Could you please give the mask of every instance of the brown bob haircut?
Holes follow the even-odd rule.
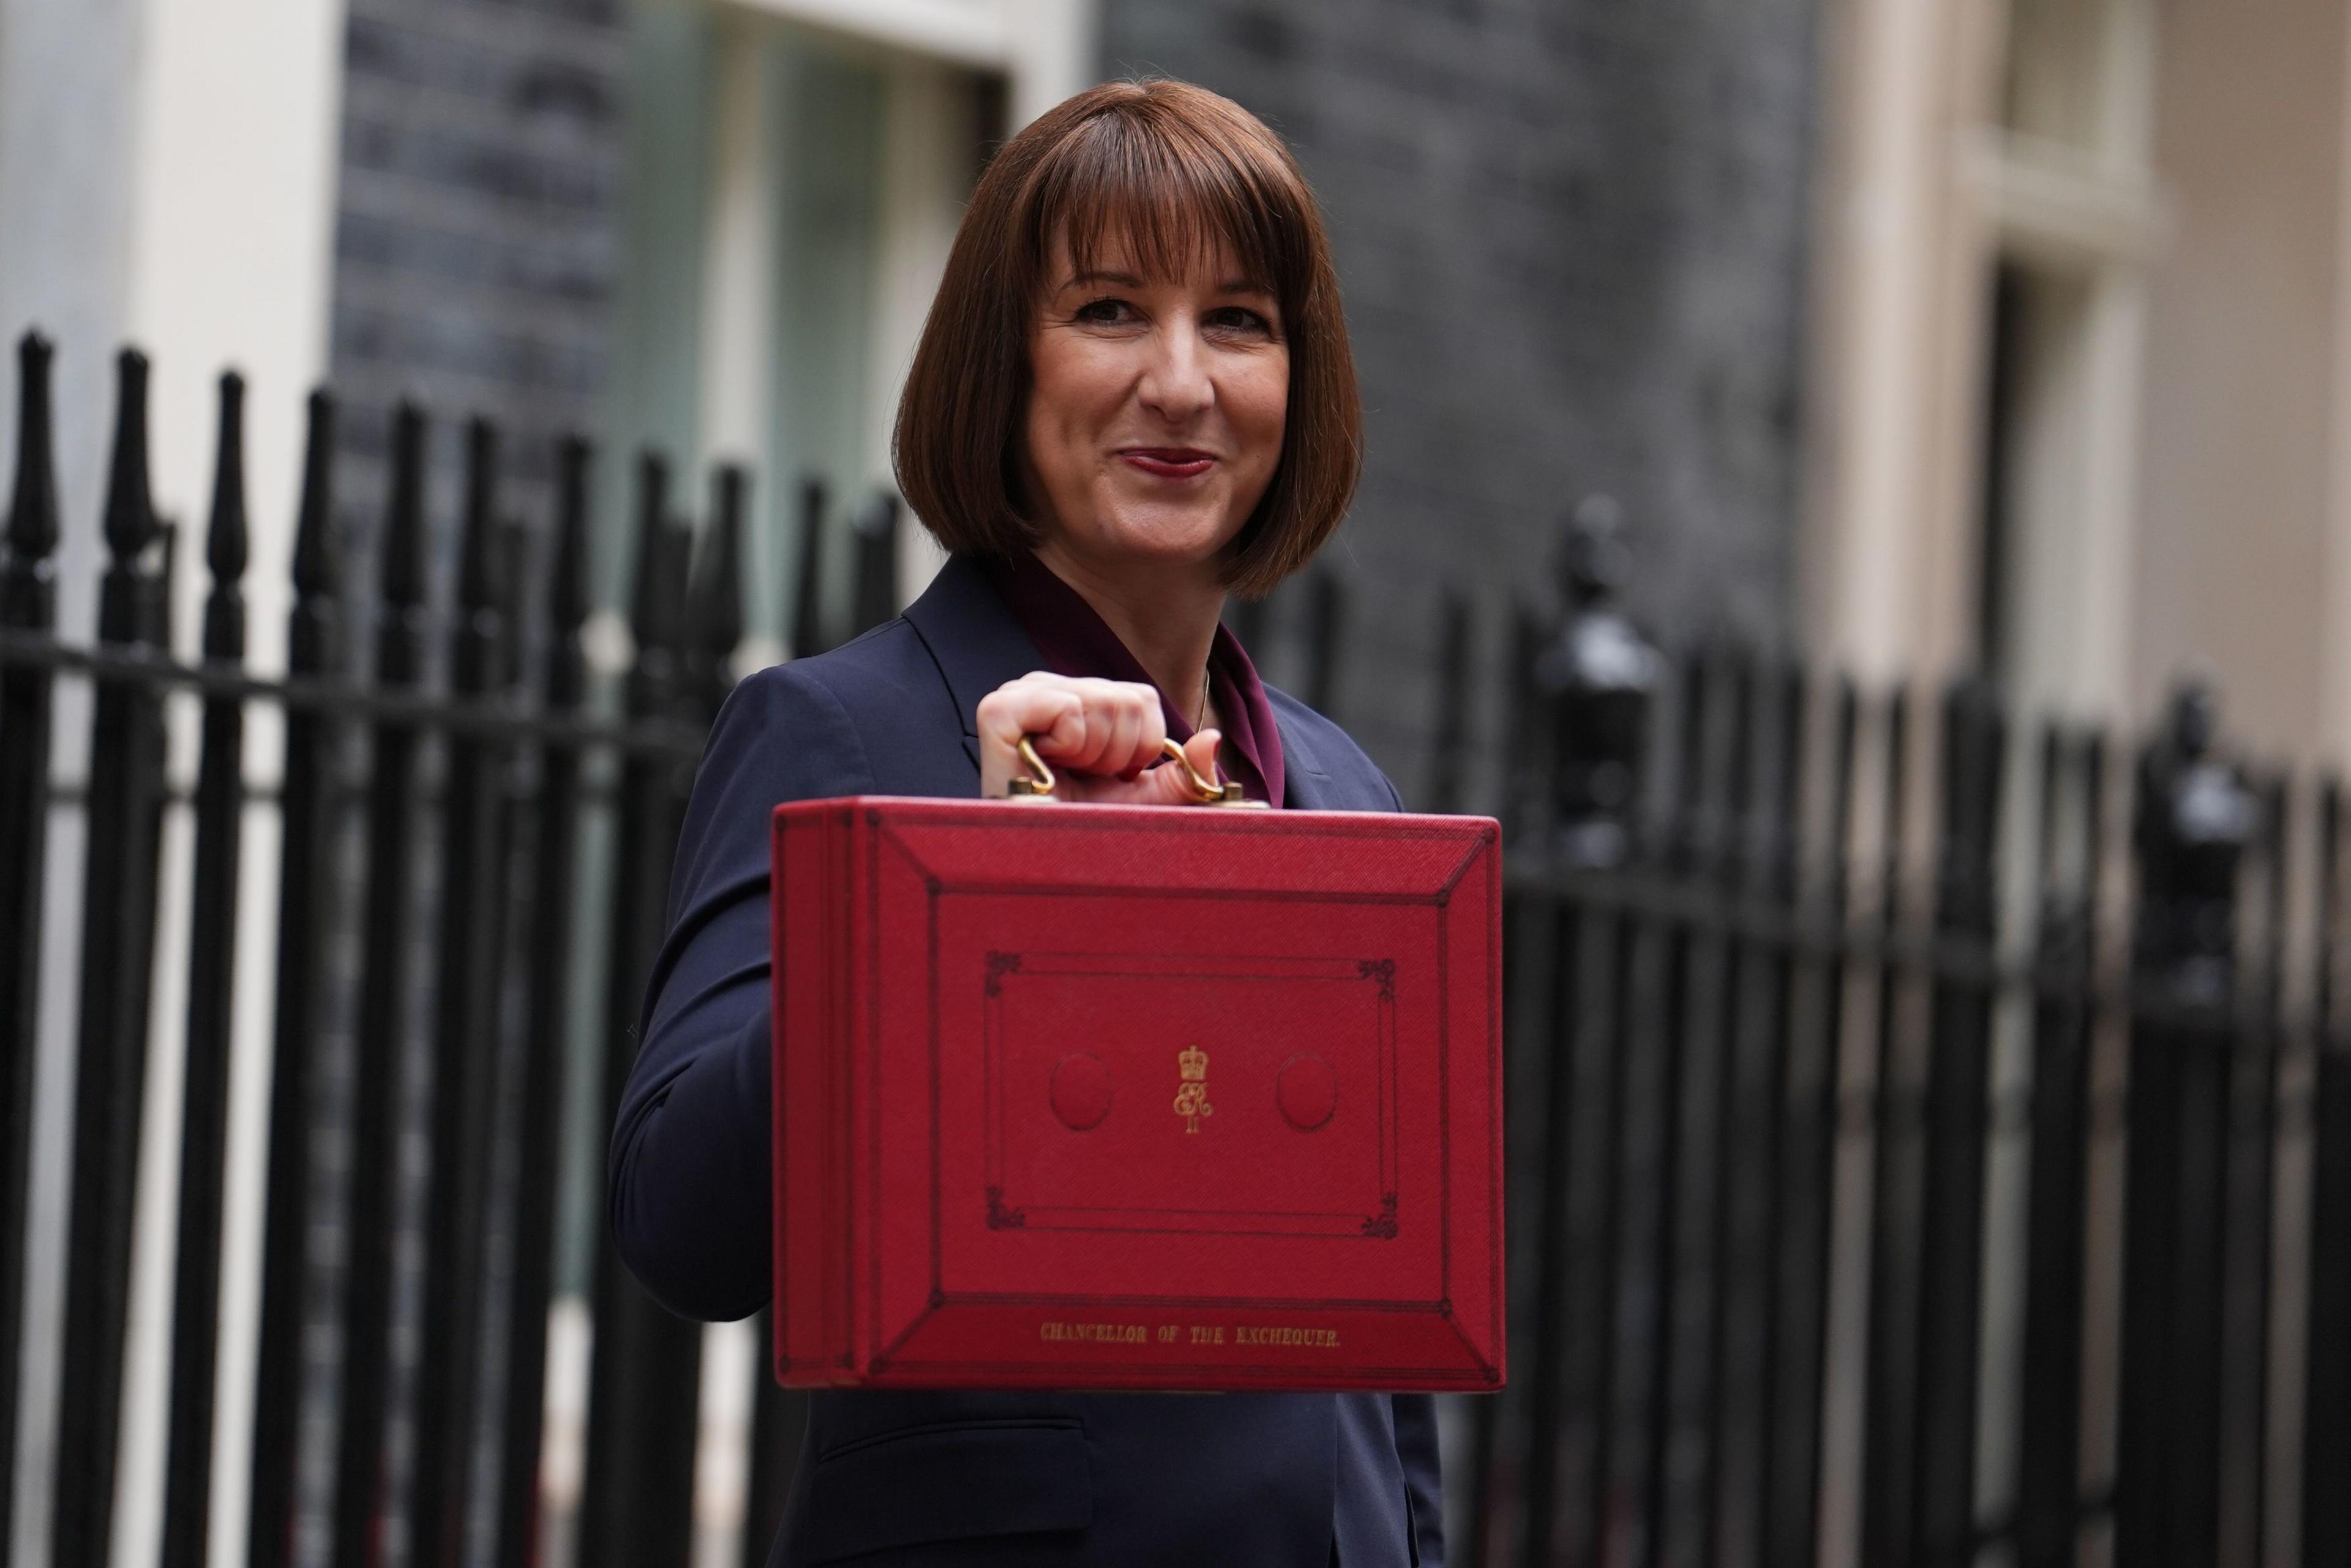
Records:
[[[1360,402],[1336,279],[1317,204],[1290,152],[1256,117],[1225,98],[1182,81],[1107,83],[1068,99],[1027,127],[992,159],[961,223],[899,404],[893,448],[899,486],[914,512],[949,552],[1011,556],[1040,542],[1036,524],[1022,517],[1015,460],[1032,383],[1029,345],[1059,239],[1081,273],[1114,243],[1148,276],[1177,277],[1223,246],[1276,298],[1289,354],[1289,392],[1282,455],[1258,508],[1228,548],[1223,580],[1243,597],[1259,597],[1312,557],[1345,514],[1360,472]]]

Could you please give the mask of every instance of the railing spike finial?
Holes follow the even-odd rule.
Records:
[[[641,652],[668,647],[667,633],[665,569],[670,553],[665,532],[668,528],[668,465],[661,454],[649,448],[639,455],[637,477],[638,530],[636,568],[631,603],[631,627]]]
[[[806,657],[827,651],[823,636],[823,526],[828,497],[826,485],[820,477],[809,474],[802,480],[798,564],[791,622],[786,638],[792,658]]]
[[[421,407],[403,399],[393,416],[391,487],[385,535],[382,545],[381,597],[390,604],[404,607],[421,606],[426,595],[425,484],[426,418]]]
[[[897,535],[898,497],[887,487],[875,491],[859,509],[852,527],[855,538],[854,630],[859,635],[888,621],[897,613]]]
[[[15,484],[4,539],[17,570],[26,570],[50,556],[59,538],[59,510],[56,483],[51,393],[53,347],[37,331],[27,331],[18,342],[19,395]]]
[[[589,549],[590,478],[594,449],[586,439],[575,434],[561,439],[557,452],[557,501],[550,614],[559,634],[572,635],[584,623],[592,611]]]
[[[232,582],[241,578],[247,565],[248,538],[244,468],[244,427],[245,382],[235,371],[225,371],[219,380],[219,417],[214,480],[206,541],[206,561],[217,582]]]
[[[322,387],[312,392],[308,401],[305,457],[292,569],[293,580],[299,597],[331,597],[340,586],[340,572],[333,525],[334,455],[337,406],[333,394]]]
[[[713,475],[712,518],[694,566],[688,594],[688,622],[695,643],[694,664],[707,703],[713,714],[732,686],[731,658],[744,633],[741,559],[750,479],[743,466],[730,464],[719,466]]]
[[[149,362],[144,353],[128,347],[119,353],[117,417],[104,516],[104,533],[112,554],[124,561],[142,553],[156,539],[158,529],[149,482],[148,437],[148,401]]]
[[[498,437],[495,425],[478,414],[467,422],[464,510],[460,524],[458,610],[449,628],[450,676],[454,691],[467,696],[481,695],[507,682],[514,661],[506,583],[509,550],[497,511]]]
[[[469,422],[467,433],[466,499],[462,526],[459,602],[469,612],[493,612],[501,604],[503,596],[496,510],[498,434],[494,423],[478,414]]]

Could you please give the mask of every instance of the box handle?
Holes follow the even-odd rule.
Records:
[[[1268,803],[1248,800],[1239,782],[1219,782],[1204,776],[1191,764],[1182,747],[1171,738],[1163,741],[1163,756],[1181,768],[1195,804],[1246,809],[1264,809]],[[1054,772],[1035,749],[1032,737],[1023,735],[1017,744],[1018,751],[1029,776],[1017,776],[1008,782],[1008,799],[1031,802],[1051,801],[1058,780]]]

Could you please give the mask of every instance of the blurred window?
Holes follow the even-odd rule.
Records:
[[[1980,668],[2034,700],[2091,706],[2114,698],[2128,619],[2119,612],[2132,528],[2146,271],[2160,225],[2152,133],[2155,7],[2151,0],[2014,0],[1994,123],[1980,133],[1975,174],[1992,224],[1979,340],[1983,391],[1976,469],[1975,651]]]
[[[890,480],[889,437],[897,391],[983,154],[1005,134],[1003,75],[967,62],[972,42],[956,30],[930,52],[904,27],[880,40],[794,20],[789,5],[729,8],[676,0],[633,0],[623,298],[614,371],[613,459],[603,465],[602,527],[624,531],[632,518],[628,453],[652,444],[678,461],[673,502],[685,516],[701,517],[710,464],[745,463],[753,472],[749,610],[756,636],[781,636],[793,594],[806,485],[820,483],[827,497],[826,601],[845,603],[851,553],[833,530]],[[909,528],[909,591],[929,563]]]

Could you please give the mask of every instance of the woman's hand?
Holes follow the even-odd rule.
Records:
[[[1192,805],[1196,799],[1180,769],[1159,764],[1167,735],[1158,692],[1149,685],[1059,675],[1037,671],[999,687],[981,701],[977,711],[983,798],[1002,798],[1010,780],[1028,772],[1016,749],[1022,736],[1031,737],[1037,752],[1060,775],[1055,796],[1073,801],[1152,805]],[[1213,779],[1218,733],[1209,728],[1196,733],[1184,747],[1195,768]]]

